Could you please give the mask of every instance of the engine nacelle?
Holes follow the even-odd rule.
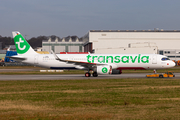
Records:
[[[97,73],[100,74],[112,74],[112,66],[106,66],[108,65],[104,66],[97,66]]]

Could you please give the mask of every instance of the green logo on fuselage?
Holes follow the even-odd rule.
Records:
[[[102,69],[102,73],[107,73],[108,71],[109,70],[105,67],[103,68]]]
[[[18,54],[23,54],[27,52],[29,50],[30,46],[27,42],[22,36],[23,35],[18,34],[20,35],[16,35],[14,38],[14,40],[16,48]]]
[[[126,63],[149,63],[149,56],[141,56],[141,54],[140,54],[136,56],[93,56],[89,55],[85,57],[87,57],[87,62],[92,63],[96,62],[101,63],[121,63],[119,62]]]

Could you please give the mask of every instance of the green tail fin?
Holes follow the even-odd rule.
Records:
[[[31,47],[29,44],[20,33],[21,32],[15,31],[13,32],[12,32],[15,44],[16,48],[18,54],[37,54]]]

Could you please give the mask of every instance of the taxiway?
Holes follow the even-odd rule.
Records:
[[[85,77],[84,74],[68,74],[52,75],[0,75],[0,80],[75,80],[82,79],[80,80],[85,79],[110,79],[127,78],[146,78],[146,75],[149,73],[132,73],[134,74],[130,73],[129,74],[125,73],[127,74],[113,75],[100,75],[97,77]],[[180,73],[175,73],[176,78],[180,79]]]

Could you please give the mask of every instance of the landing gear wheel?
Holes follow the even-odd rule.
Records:
[[[93,75],[93,77],[97,77],[98,76],[97,72],[94,72]]]
[[[85,77],[90,77],[92,75],[88,72],[86,72],[85,75]]]

